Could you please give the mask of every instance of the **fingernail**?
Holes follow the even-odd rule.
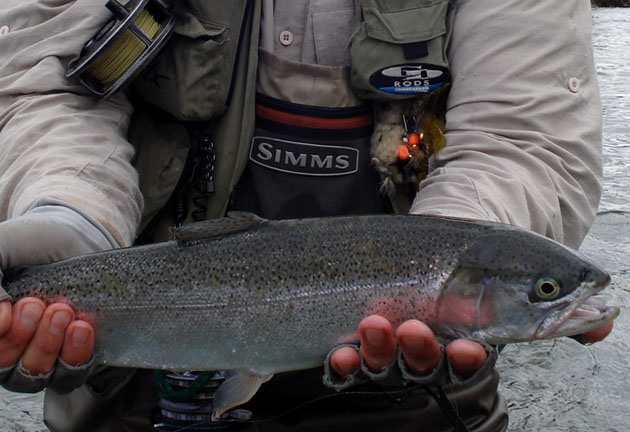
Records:
[[[419,337],[412,335],[408,335],[408,336],[399,340],[399,343],[403,349],[405,351],[416,354],[424,354],[426,346],[426,341],[424,337]]]
[[[71,314],[66,311],[58,311],[53,314],[50,323],[50,329],[51,333],[59,336],[64,334],[66,329],[72,318]]]
[[[375,346],[382,345],[384,341],[385,337],[385,333],[383,330],[379,329],[366,329],[365,331],[365,335],[367,342],[371,345]]]
[[[331,365],[333,370],[340,376],[345,378],[346,377],[352,374],[354,370],[349,367],[347,363],[343,362],[337,361],[336,362],[334,358],[332,359],[331,360]]]
[[[358,369],[348,365],[345,365],[341,366],[340,364],[339,369],[340,377],[347,378],[353,375]]]
[[[72,334],[72,338],[71,340],[74,347],[83,347],[87,342],[90,335],[89,331],[83,328],[75,328]]]
[[[471,373],[477,369],[481,366],[479,358],[475,356],[468,353],[458,355],[456,362],[456,369],[460,370],[466,373]]]
[[[20,315],[20,319],[23,325],[30,328],[35,328],[39,323],[44,311],[44,307],[38,303],[27,303],[21,308]]]

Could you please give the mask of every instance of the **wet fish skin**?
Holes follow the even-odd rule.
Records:
[[[536,234],[506,225],[438,217],[382,215],[276,221],[245,223],[242,231],[224,234],[220,219],[195,226],[195,234],[184,242],[175,241],[81,256],[52,264],[7,272],[5,286],[14,299],[34,294],[51,301],[65,299],[80,313],[93,319],[96,327],[96,361],[100,364],[170,370],[202,370],[243,369],[262,375],[320,366],[326,353],[337,343],[355,339],[358,321],[375,312],[387,317],[395,326],[412,317],[424,321],[443,339],[466,337],[491,344],[522,341],[593,328],[617,315],[615,308],[603,308],[585,324],[564,331],[561,323],[589,297],[607,286],[610,276],[568,248]],[[540,277],[552,277],[562,285],[561,295],[552,301],[537,300],[532,287]]]

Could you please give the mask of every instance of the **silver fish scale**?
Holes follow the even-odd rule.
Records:
[[[416,216],[358,216],[269,222],[242,232],[180,244],[171,242],[83,256],[44,266],[29,268],[7,279],[8,291],[16,298],[35,293],[50,299],[65,298],[81,312],[93,316],[97,324],[97,361],[104,364],[176,370],[207,370],[244,368],[266,373],[320,366],[326,353],[337,343],[356,339],[357,323],[370,313],[380,313],[396,323],[414,317],[430,323],[442,283],[456,264],[458,255],[480,235],[492,229],[490,224]]]

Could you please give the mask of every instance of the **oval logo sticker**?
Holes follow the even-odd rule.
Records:
[[[410,94],[427,93],[447,83],[450,79],[449,69],[436,65],[417,63],[413,64],[404,64],[387,67],[375,72],[370,78],[370,84],[376,88],[387,93],[402,94]]]

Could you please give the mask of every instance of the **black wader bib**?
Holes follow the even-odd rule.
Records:
[[[386,199],[378,193],[379,178],[370,165],[370,139],[373,121],[370,105],[346,108],[320,108],[290,103],[259,94],[257,98],[256,115],[256,128],[249,154],[248,165],[242,178],[234,193],[230,208],[234,210],[248,210],[268,219],[281,219],[383,213],[391,211]]]

